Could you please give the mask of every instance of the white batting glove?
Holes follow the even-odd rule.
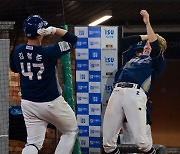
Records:
[[[52,34],[53,36],[56,32],[56,27],[51,26],[47,28],[38,29],[37,33],[40,35],[44,35],[44,36]]]

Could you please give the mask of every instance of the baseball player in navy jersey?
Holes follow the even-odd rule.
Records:
[[[55,151],[55,154],[71,154],[73,149],[78,130],[76,118],[74,112],[62,96],[56,72],[56,68],[57,60],[64,54],[68,53],[77,41],[77,36],[60,28],[56,28],[51,26],[46,28],[47,22],[42,19],[39,15],[32,15],[27,18],[24,22],[24,32],[29,42],[17,46],[10,56],[10,66],[12,71],[20,74],[20,84],[22,97],[21,101],[21,105],[27,131],[27,143],[23,150],[22,149],[22,154],[38,154],[38,152],[42,147],[48,123],[53,124],[62,134],[62,135],[58,144]],[[41,46],[41,41],[45,35],[57,35],[61,37],[63,41],[57,43],[49,46]]]
[[[120,152],[117,146],[117,140],[120,129],[123,125],[124,118],[126,117],[128,123],[133,135],[135,142],[139,148],[143,153],[154,154],[157,152],[155,150],[152,146],[152,142],[148,138],[146,132],[146,108],[147,96],[149,93],[151,82],[152,77],[155,78],[160,75],[165,65],[165,61],[157,36],[151,26],[148,12],[145,10],[141,10],[140,14],[143,18],[146,27],[147,35],[136,35],[125,37],[122,40],[121,44],[123,52],[123,67],[119,69],[121,73],[120,73],[118,77],[117,82],[109,99],[107,107],[105,112],[103,124],[103,148],[106,153],[119,154]],[[139,46],[136,46],[132,51],[132,47],[138,43]]]

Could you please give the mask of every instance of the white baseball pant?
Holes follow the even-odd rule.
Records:
[[[130,128],[128,123],[126,122],[123,123],[122,133],[118,134],[120,135],[120,143],[123,144],[135,144],[135,140],[132,134],[132,132]],[[146,132],[148,140],[151,142],[152,145],[152,138],[151,127],[148,123],[146,126]]]
[[[50,123],[54,125],[62,134],[62,135],[58,144],[55,151],[55,154],[71,154],[72,152],[75,141],[78,131],[77,123],[76,119],[75,114],[71,108],[62,96],[61,96],[50,102],[46,102],[42,103],[28,101],[22,99],[21,104],[22,109],[25,122],[27,131],[27,145],[32,144],[36,146],[39,150],[41,149],[44,141],[47,127],[48,123]],[[24,149],[28,148],[29,150],[29,146],[26,146]],[[37,152],[33,153],[30,154],[36,154],[39,152],[35,153]],[[34,149],[33,145],[32,147],[31,145],[32,149]]]
[[[123,125],[124,117],[126,116],[128,122],[134,138],[136,143],[143,152],[146,152],[150,150],[152,146],[152,142],[147,138],[146,129],[146,107],[147,97],[142,88],[138,89],[134,87],[138,87],[136,85],[132,88],[125,88],[117,87],[117,83],[109,99],[107,107],[105,112],[103,124],[103,144],[104,150],[107,154],[115,150],[117,146],[117,140],[120,129]]]

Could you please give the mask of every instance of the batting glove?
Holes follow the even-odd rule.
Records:
[[[44,36],[52,34],[53,36],[56,32],[56,27],[51,26],[47,28],[38,29],[37,33],[40,35],[44,35]]]

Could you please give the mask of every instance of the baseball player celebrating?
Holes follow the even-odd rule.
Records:
[[[23,150],[22,149],[22,154],[38,154],[38,152],[42,147],[48,123],[50,123],[57,127],[57,128],[62,134],[59,143],[56,148],[55,154],[71,154],[74,145],[78,130],[75,114],[71,108],[62,96],[58,80],[56,73],[56,66],[58,58],[70,51],[71,47],[77,42],[77,36],[65,30],[58,28],[52,27],[52,26],[45,28],[48,23],[42,19],[39,15],[32,15],[25,20],[23,26],[25,35],[29,41],[25,44],[22,44],[16,47],[14,51],[10,54],[10,66],[12,71],[20,74],[20,82],[22,98],[21,101],[21,105],[27,131],[27,143]],[[53,44],[49,46],[41,46],[41,42],[43,37],[50,34],[54,35],[55,34],[61,37],[64,41]]]
[[[121,128],[120,133],[120,143],[123,144],[135,144],[135,140],[134,139],[130,128],[128,123],[127,122],[126,117],[123,123],[123,128]],[[151,81],[152,82],[157,78],[164,72],[165,68],[165,59],[161,56],[160,56],[153,60],[154,65],[156,65],[156,69],[152,70]],[[146,105],[146,127],[147,137],[150,142],[152,142],[151,124],[152,124],[151,118],[152,106],[152,102],[148,99]],[[167,46],[167,42],[166,41],[163,37],[156,34],[162,51],[165,52]],[[166,147],[163,145],[155,144],[157,145],[152,145],[155,147],[156,151],[157,154],[160,153],[167,153],[166,151]],[[131,51],[134,50],[138,49],[143,48],[143,44],[139,43],[131,47]],[[114,83],[117,83],[118,81],[119,76],[122,70],[120,68],[116,73]],[[158,69],[159,70],[157,74],[157,69]]]
[[[110,153],[119,154],[120,152],[117,146],[117,140],[120,128],[122,128],[124,119],[126,117],[128,123],[134,138],[135,142],[139,148],[139,150],[145,153],[151,154],[155,154],[156,152],[152,146],[152,142],[148,139],[146,131],[146,108],[147,96],[149,92],[152,77],[155,78],[163,71],[161,70],[165,65],[165,60],[160,47],[161,45],[158,40],[157,36],[154,32],[151,26],[148,12],[145,10],[141,10],[140,13],[146,26],[147,35],[136,35],[125,37],[122,40],[123,60],[124,66],[122,67],[116,83],[112,93],[108,102],[104,117],[103,128],[103,148],[106,153]],[[138,46],[133,49],[133,45],[137,44],[138,42]]]

